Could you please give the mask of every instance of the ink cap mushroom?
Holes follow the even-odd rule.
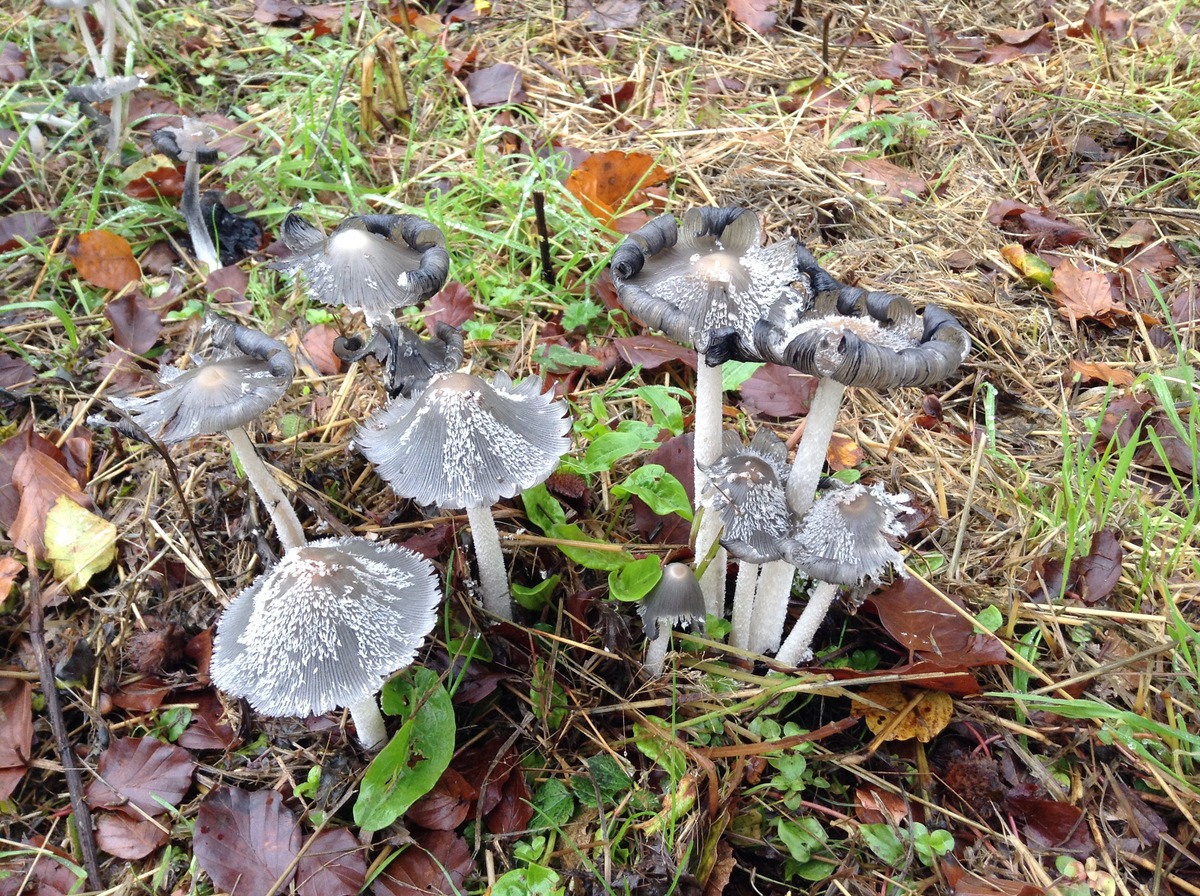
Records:
[[[645,668],[648,675],[658,677],[663,674],[666,654],[670,643],[671,633],[674,626],[688,627],[697,621],[703,626],[706,610],[703,592],[692,568],[685,563],[671,563],[664,566],[660,580],[639,604],[638,612],[648,641],[645,660]]]
[[[291,548],[270,571],[262,575],[232,601],[218,622],[210,668],[214,684],[224,692],[246,699],[255,710],[267,716],[317,716],[342,706],[350,711],[359,740],[368,750],[382,746],[387,734],[375,697],[388,676],[410,665],[436,620],[436,609],[442,598],[434,566],[426,558],[402,547],[357,537],[322,539]]]
[[[199,166],[218,162],[219,152],[210,145],[216,138],[216,132],[202,121],[184,116],[179,127],[162,127],[152,133],[151,140],[156,149],[173,159],[185,163],[184,191],[181,200],[181,209],[196,258],[212,272],[222,267],[213,234],[211,216],[206,216],[203,212],[199,187]]]
[[[355,444],[397,495],[424,504],[467,509],[476,554],[484,609],[503,620],[513,618],[507,571],[491,506],[547,479],[570,447],[571,422],[566,402],[542,391],[542,379],[532,376],[515,385],[506,373],[497,373],[492,383],[470,374],[454,372],[435,375],[416,399],[396,398],[375,414],[355,433]]]

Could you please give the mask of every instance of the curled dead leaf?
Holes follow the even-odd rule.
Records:
[[[851,713],[865,719],[868,727],[874,734],[886,733],[886,740],[907,740],[915,738],[926,744],[946,727],[953,715],[953,698],[945,692],[916,689],[910,691],[895,683],[885,683],[868,687],[860,696],[852,699]]]

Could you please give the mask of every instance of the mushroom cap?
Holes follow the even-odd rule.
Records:
[[[760,564],[780,559],[785,541],[792,532],[792,519],[787,503],[785,487],[788,473],[786,445],[775,433],[765,427],[760,427],[748,447],[742,445],[732,433],[728,433],[725,453],[706,469],[708,484],[702,498],[704,505],[720,515],[723,528],[721,543],[734,557],[747,562]]]
[[[72,101],[93,104],[106,102],[140,87],[145,83],[138,75],[115,75],[102,78],[97,78],[87,83],[80,85],[73,85],[67,89],[67,98]]]
[[[434,375],[456,371],[462,363],[464,343],[462,331],[443,321],[437,321],[432,338],[423,339],[411,329],[402,325],[375,330],[370,339],[337,337],[333,345],[333,351],[342,361],[357,362],[370,354],[386,364],[389,370],[389,396],[401,395],[407,398],[422,391]]]
[[[319,714],[355,703],[377,692],[386,677],[410,664],[436,619],[436,608],[441,599],[434,567],[427,559],[405,548],[355,537],[323,539],[289,550],[270,571],[262,575],[233,600],[220,618],[214,642],[211,669],[213,683],[226,692],[247,699],[258,712],[272,716]]]
[[[569,448],[571,423],[566,402],[542,391],[542,379],[531,376],[515,386],[505,373],[497,373],[492,384],[466,373],[445,373],[434,376],[416,399],[396,397],[357,431],[354,442],[396,494],[422,503],[450,507],[487,506],[545,481]]]
[[[342,304],[353,310],[361,310],[371,322],[389,319],[393,310],[415,304],[431,297],[445,284],[449,271],[449,258],[442,233],[436,226],[416,216],[372,214],[345,218],[326,238],[320,231],[291,212],[285,219],[282,230],[282,242],[296,254],[271,265],[275,269],[290,273],[301,269],[307,277],[309,293],[321,303]]]
[[[149,396],[111,400],[115,406],[131,415],[139,426],[152,436],[168,444],[184,441],[199,435],[227,431],[255,420],[280,399],[291,383],[294,373],[294,362],[283,343],[256,331],[210,313],[205,319],[205,328],[210,331],[215,358],[186,371],[172,366],[161,370],[162,390]]]
[[[659,582],[640,603],[638,609],[647,638],[652,640],[658,637],[660,623],[666,623],[672,627],[678,626],[687,627],[696,621],[703,623],[707,614],[703,593],[692,567],[682,563],[671,563],[664,566]]]
[[[788,366],[811,375],[830,378],[847,386],[865,386],[879,390],[903,386],[928,386],[951,375],[970,352],[970,337],[954,317],[936,305],[927,305],[920,314],[905,298],[882,292],[868,292],[852,286],[818,293],[811,308],[783,302],[776,303],[754,327],[754,344],[761,359]]]
[[[797,262],[795,241],[788,239],[762,248],[762,230],[756,214],[742,208],[689,208],[679,226],[670,215],[660,216],[629,236],[613,256],[611,271],[621,304],[635,317],[680,343],[692,343],[701,351],[706,351],[712,331],[733,330],[749,348],[754,326],[772,304],[785,298],[794,303],[803,299],[792,284],[803,279]]]
[[[888,538],[903,536],[906,530],[898,517],[912,511],[908,494],[890,495],[879,483],[869,486],[856,485],[835,486],[822,493],[805,515],[795,538],[786,545],[784,552],[786,558],[812,579],[842,585],[861,585],[866,579],[877,580],[891,567],[903,571],[903,559]]]
[[[158,150],[178,161],[211,164],[218,160],[218,152],[209,145],[216,139],[216,132],[204,122],[184,116],[180,127],[166,127],[160,128],[151,134],[151,141]]]

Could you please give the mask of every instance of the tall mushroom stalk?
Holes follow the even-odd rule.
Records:
[[[682,344],[693,344],[697,350],[694,493],[697,509],[708,482],[704,470],[720,456],[723,400],[721,368],[707,354],[713,333],[732,331],[744,346],[749,344],[754,325],[774,302],[802,300],[792,284],[800,278],[794,241],[788,240],[762,247],[762,229],[756,215],[742,208],[690,208],[679,225],[671,215],[660,216],[629,236],[615,252],[610,266],[620,302],[636,318]],[[726,556],[720,549],[701,581],[708,613],[724,616]],[[694,551],[699,564],[719,538],[720,521],[715,514],[701,514]]]
[[[224,432],[233,444],[249,482],[267,508],[285,550],[305,544],[304,532],[297,516],[278,483],[256,451],[244,427],[262,416],[285,392],[294,377],[294,362],[284,343],[210,312],[204,321],[216,357],[186,371],[172,367],[164,368],[160,375],[165,389],[145,397],[112,400],[115,406],[128,413],[145,432],[169,445],[205,434]]]
[[[169,157],[185,163],[184,189],[181,201],[181,207],[196,259],[208,268],[210,273],[222,267],[218,251],[213,239],[211,221],[207,220],[202,210],[199,186],[199,169],[202,164],[214,164],[218,159],[218,152],[209,145],[216,137],[214,130],[199,120],[183,117],[181,128],[163,127],[154,132],[151,137],[154,146]]]
[[[543,392],[540,378],[530,377],[515,386],[505,373],[497,373],[492,384],[467,373],[446,373],[435,375],[421,393],[413,399],[398,397],[374,415],[355,434],[355,444],[397,495],[425,504],[466,508],[476,553],[484,609],[502,619],[512,619],[507,570],[491,506],[547,479],[569,448],[571,423],[566,402]]]
[[[389,544],[354,537],[326,539],[291,547],[270,571],[261,576],[232,601],[219,620],[213,646],[211,673],[214,684],[225,692],[247,699],[255,710],[269,716],[317,716],[341,706],[349,709],[360,741],[368,750],[380,747],[386,738],[386,728],[375,697],[387,676],[409,665],[434,624],[441,594],[433,565],[417,553]]]

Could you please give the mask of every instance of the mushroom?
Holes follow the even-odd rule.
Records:
[[[703,592],[692,568],[682,563],[670,563],[664,567],[659,582],[641,602],[638,609],[648,642],[645,663],[646,672],[654,678],[663,674],[666,653],[669,646],[672,628],[677,625],[686,628],[697,621],[703,626],[706,610]]]
[[[165,389],[146,397],[111,400],[116,407],[130,414],[136,423],[151,436],[171,445],[200,435],[224,432],[231,442],[250,483],[269,510],[284,548],[299,547],[305,540],[300,522],[281,488],[255,450],[254,445],[244,427],[277,402],[291,384],[294,373],[294,361],[282,342],[209,312],[203,324],[216,351],[214,359],[185,371],[175,367],[164,368],[160,374]]]
[[[799,619],[776,655],[777,661],[791,666],[812,658],[810,645],[840,586],[860,586],[866,581],[879,579],[892,568],[904,575],[903,558],[888,539],[904,535],[906,530],[899,517],[912,512],[907,494],[891,495],[879,484],[869,486],[855,485],[829,487],[812,505],[793,540],[785,548],[785,554],[795,566],[815,581],[809,600]]]
[[[436,374],[416,399],[395,398],[357,431],[354,442],[396,494],[426,504],[466,509],[474,541],[484,608],[501,619],[512,619],[507,573],[491,506],[547,479],[569,447],[571,423],[566,402],[542,391],[542,379],[531,376],[515,386],[506,374],[498,372],[491,384],[467,373]]]
[[[714,332],[733,333],[748,346],[755,324],[775,302],[795,303],[804,299],[791,285],[800,278],[794,241],[788,240],[762,247],[762,232],[757,215],[742,208],[704,208],[688,209],[680,227],[670,215],[660,216],[629,236],[612,256],[611,269],[619,300],[629,313],[650,327],[661,330],[676,342],[693,344],[698,351],[696,397],[695,486],[697,506],[705,485],[703,468],[715,462],[721,453],[722,373],[706,355]],[[723,616],[725,558],[719,552],[702,581],[708,613]],[[702,518],[696,540],[696,558],[704,558],[718,538],[717,518]]]
[[[293,212],[286,216],[282,229],[282,241],[296,254],[272,264],[273,268],[288,273],[300,270],[307,276],[309,294],[324,304],[342,304],[353,310],[362,311],[368,324],[374,327],[390,327],[394,325],[393,311],[429,299],[445,284],[449,271],[449,258],[442,233],[436,226],[416,216],[372,214],[347,217],[327,236]]]
[[[441,599],[434,567],[427,559],[407,549],[358,537],[330,538],[291,547],[270,571],[262,575],[232,601],[219,620],[213,646],[211,673],[214,684],[231,695],[246,698],[254,709],[267,716],[316,716],[341,706],[349,709],[360,741],[369,749],[382,745],[387,733],[374,696],[389,675],[409,665],[436,620],[436,608]]]
[[[119,149],[125,121],[124,101],[125,95],[144,85],[143,79],[136,75],[121,76],[100,76],[88,83],[69,87],[66,96],[69,101],[78,103],[83,114],[97,126],[108,128],[108,152],[114,155]],[[98,108],[98,104],[111,102],[110,114],[106,115]]]
[[[214,164],[218,158],[218,152],[210,146],[216,135],[212,128],[198,120],[184,117],[180,128],[162,127],[151,135],[152,143],[157,149],[176,160],[185,162],[185,178],[181,207],[196,258],[212,272],[222,267],[213,238],[211,219],[203,213],[199,189],[199,168],[201,164]]]
[[[754,598],[761,565],[781,558],[784,542],[792,532],[792,519],[788,509],[784,488],[788,472],[786,446],[776,434],[765,427],[760,427],[748,447],[743,447],[732,433],[727,433],[726,441],[732,443],[718,460],[706,469],[708,484],[703,500],[706,510],[718,514],[722,525],[721,543],[740,563],[735,591],[730,644],[743,650],[750,646],[751,619],[755,611]],[[781,627],[786,610],[786,603],[778,621]]]
[[[356,362],[371,354],[388,365],[388,397],[400,395],[407,398],[422,391],[435,374],[455,371],[463,362],[463,333],[458,328],[438,320],[432,340],[423,340],[409,328],[399,325],[387,331],[375,330],[370,340],[365,341],[359,337],[338,337],[333,344],[333,352],[345,362]]]

